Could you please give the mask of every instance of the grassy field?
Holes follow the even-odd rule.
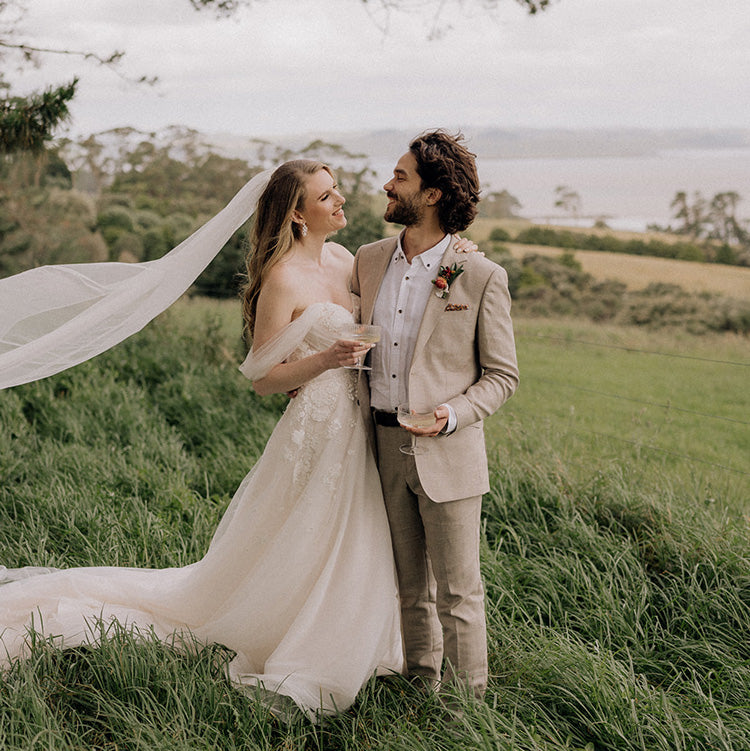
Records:
[[[405,683],[371,681],[350,711],[317,726],[300,718],[282,724],[251,697],[232,688],[223,676],[228,652],[217,645],[187,656],[115,629],[101,648],[61,652],[39,641],[31,658],[0,677],[0,748],[11,750],[317,749],[582,751],[750,748],[750,548],[747,533],[748,443],[747,342],[736,338],[675,335],[658,338],[639,329],[613,329],[558,321],[516,321],[522,380],[520,391],[488,425],[492,486],[484,507],[482,565],[486,584],[491,680],[485,703],[468,705],[462,718],[447,724],[436,700],[415,694]],[[56,377],[0,393],[0,562],[6,565],[183,565],[201,556],[233,490],[256,459],[286,400],[257,398],[235,368],[242,356],[237,304],[188,300],[110,353]]]
[[[614,468],[625,472],[643,488],[673,487],[686,504],[711,504],[721,511],[742,517],[750,512],[750,391],[747,386],[750,369],[747,340],[737,336],[694,337],[687,334],[649,332],[633,327],[613,327],[591,324],[519,319],[515,320],[521,382],[518,392],[505,408],[488,422],[488,432],[511,457],[519,453],[517,432],[523,435],[521,455],[551,451],[568,470],[580,476]]]
[[[625,283],[629,289],[636,290],[643,289],[653,283],[667,283],[676,284],[691,292],[706,292],[717,293],[741,299],[750,299],[750,268],[724,265],[595,251],[577,250],[573,254],[584,270],[598,280],[614,279]],[[515,258],[521,258],[531,253],[554,257],[561,256],[562,249],[541,246],[508,243],[504,244]]]

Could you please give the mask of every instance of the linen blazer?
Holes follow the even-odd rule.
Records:
[[[435,437],[418,437],[417,442],[427,451],[414,457],[420,481],[426,494],[437,503],[480,495],[490,490],[483,426],[483,420],[499,408],[515,391],[519,378],[510,309],[511,303],[505,269],[477,253],[456,253],[454,239],[442,257],[441,265],[462,264],[464,271],[454,280],[445,299],[430,293],[419,329],[409,373],[409,391],[419,398],[428,397],[435,405],[447,403],[455,410],[458,425],[452,434]],[[351,290],[359,296],[361,321],[371,324],[375,302],[387,267],[397,245],[397,238],[393,237],[360,247],[355,257]],[[370,408],[369,382],[360,375],[358,399],[374,447],[374,430]]]

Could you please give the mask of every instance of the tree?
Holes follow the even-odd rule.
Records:
[[[690,235],[693,239],[697,239],[703,235],[704,227],[708,218],[706,212],[706,202],[699,191],[695,191],[694,198],[692,205],[689,201],[686,191],[678,191],[670,205],[674,212],[673,218],[679,220],[682,224],[676,228],[676,233]]]
[[[0,154],[8,154],[18,150],[37,152],[42,150],[46,142],[50,140],[55,129],[69,117],[68,104],[74,96],[78,82],[75,78],[71,83],[57,88],[50,88],[41,94],[35,94],[25,99],[21,97],[11,97],[0,101]]]
[[[437,39],[443,36],[450,27],[450,18],[456,15],[465,15],[470,11],[476,9],[489,14],[507,0],[441,0],[430,5],[429,0],[354,0],[364,5],[374,23],[384,34],[388,33],[392,15],[401,12],[417,14],[428,23],[428,39]],[[529,14],[533,15],[543,11],[551,4],[551,0],[515,0],[515,2],[524,7]]]
[[[726,245],[743,242],[746,238],[746,234],[736,214],[738,205],[741,201],[741,196],[735,191],[727,191],[715,194],[709,206],[709,216],[712,226],[710,237],[721,240]]]
[[[557,186],[554,193],[557,197],[554,206],[561,209],[577,220],[581,211],[581,199],[579,194],[574,190],[567,186]]]
[[[512,218],[518,216],[518,212],[522,207],[520,201],[507,190],[504,189],[500,191],[494,191],[483,197],[479,205],[479,209],[482,216],[493,218]]]
[[[0,276],[11,275],[38,265],[99,261],[108,260],[108,249],[102,237],[96,230],[96,209],[93,199],[70,189],[71,183],[70,174],[66,166],[53,150],[40,154],[18,153],[0,163],[0,183],[3,189],[0,199]]]
[[[243,185],[260,170],[239,159],[229,159],[200,149],[193,152],[173,154],[171,145],[160,146],[148,141],[140,141],[130,154],[122,154],[118,172],[114,176],[110,189],[113,193],[124,193],[132,196],[138,208],[150,209],[163,216],[178,211],[183,211],[198,218],[205,218],[213,215],[222,208]]]
[[[694,192],[692,204],[685,191],[678,191],[670,205],[673,210],[673,218],[680,221],[680,225],[674,229],[677,233],[690,235],[694,240],[703,237],[714,240],[718,240],[726,246],[734,244],[746,246],[750,243],[750,233],[747,226],[747,220],[740,220],[737,215],[737,209],[743,198],[735,191],[717,192],[709,202],[699,191]],[[730,253],[724,251],[724,258],[730,257]]]

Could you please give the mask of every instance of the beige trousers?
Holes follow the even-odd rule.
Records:
[[[435,503],[426,496],[419,481],[414,458],[399,451],[399,446],[409,442],[409,433],[398,427],[376,426],[379,470],[390,527],[399,585],[407,667],[410,676],[422,676],[433,682],[460,682],[477,697],[483,696],[487,683],[487,650],[484,596],[479,559],[481,496],[440,503]]]

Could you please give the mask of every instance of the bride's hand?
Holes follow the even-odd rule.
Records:
[[[336,341],[331,347],[323,351],[324,359],[327,369],[331,369],[356,365],[360,359],[364,357],[370,349],[372,345],[350,340],[341,339]]]
[[[483,252],[478,251],[478,246],[472,241],[466,238],[463,238],[458,235],[454,235],[456,242],[455,248],[458,253],[469,253],[478,252],[480,255],[484,256]]]

